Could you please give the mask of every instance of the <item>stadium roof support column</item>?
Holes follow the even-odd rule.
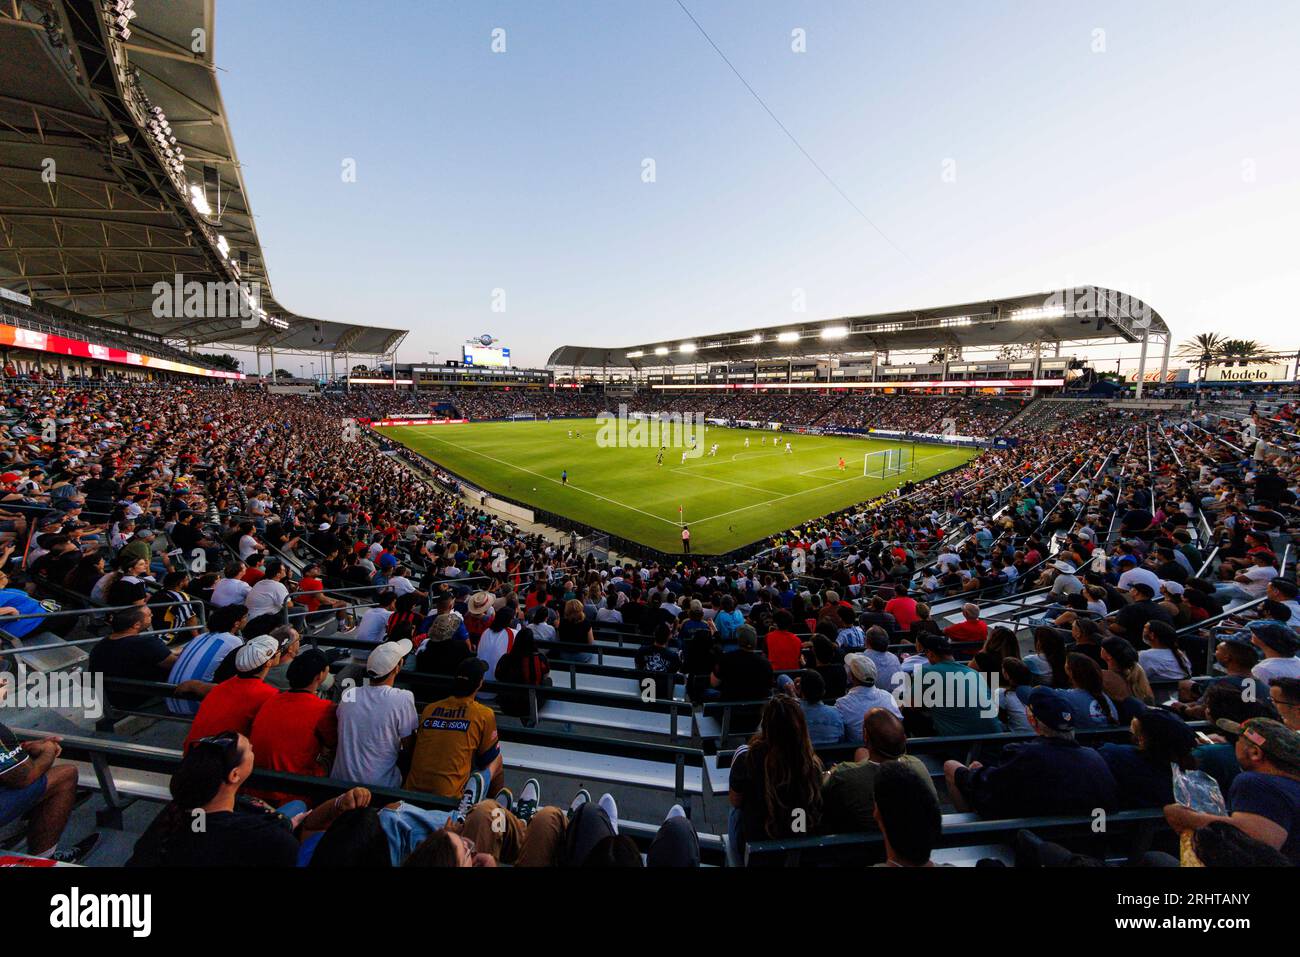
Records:
[[[269,355],[271,367],[271,380],[273,385],[277,383],[276,364],[273,343],[269,347]]]
[[[1171,336],[1167,333],[1164,338],[1164,347],[1162,357],[1159,381],[1162,388],[1167,385],[1168,368],[1171,351]]]
[[[1135,398],[1141,399],[1144,392],[1144,388],[1149,338],[1149,327],[1143,330],[1135,394]]]

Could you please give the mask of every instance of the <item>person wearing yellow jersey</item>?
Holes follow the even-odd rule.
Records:
[[[494,712],[474,699],[482,685],[487,663],[472,656],[462,661],[457,669],[452,695],[429,704],[420,716],[410,770],[405,784],[408,789],[433,793],[448,797],[461,797],[472,772],[480,772],[487,780],[486,796],[493,796],[503,785],[503,767]]]

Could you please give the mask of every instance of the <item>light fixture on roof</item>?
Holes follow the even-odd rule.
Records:
[[[223,258],[229,258],[229,244],[224,235],[219,234],[216,243],[217,247]]]
[[[669,351],[668,347],[664,346],[659,346],[661,347],[656,347],[654,351],[655,355],[660,356],[667,355]]]
[[[641,350],[636,350],[634,351],[628,352],[625,354],[626,358],[632,359],[633,358],[641,358],[645,353]]]
[[[820,337],[824,340],[841,340],[847,337],[849,333],[848,327],[840,326],[830,326],[821,328]]]
[[[131,38],[130,24],[138,14],[134,7],[135,0],[106,0],[105,5],[106,18],[113,36],[121,42],[125,42]]]
[[[763,343],[763,337],[761,333],[755,333],[748,340],[749,344],[757,345]]]
[[[800,337],[799,333],[795,331],[786,331],[778,334],[777,339],[778,343],[790,343],[798,341]]]
[[[189,188],[191,199],[191,203],[197,212],[206,217],[212,215],[212,210],[203,187],[197,184],[190,184]]]
[[[696,352],[697,348],[696,344],[692,342],[684,343],[679,345],[679,352],[687,354],[691,354]]]
[[[1014,321],[1030,321],[1035,320],[1061,318],[1065,316],[1065,310],[1064,305],[1058,305],[1039,307],[1029,307],[1013,310],[1010,314],[1010,318]]]

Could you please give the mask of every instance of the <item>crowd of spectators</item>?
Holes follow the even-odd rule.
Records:
[[[66,633],[76,617],[41,619],[48,599],[114,607],[88,665],[96,674],[174,685],[168,708],[190,720],[168,806],[135,846],[138,864],[487,866],[494,863],[640,866],[611,794],[546,804],[538,780],[511,781],[497,720],[533,721],[525,688],[546,689],[554,663],[588,661],[602,631],[635,637],[637,669],[661,695],[734,704],[732,728],[751,736],[730,764],[729,855],[738,864],[748,843],[779,837],[879,830],[889,865],[928,866],[942,837],[944,809],[1027,817],[1161,806],[1187,861],[1231,853],[1262,863],[1300,862],[1300,739],[1294,562],[1283,568],[1296,520],[1296,461],[1275,444],[1242,446],[1248,425],[1162,421],[1084,403],[1071,406],[1071,428],[1037,427],[1014,447],[989,450],[963,468],[781,534],[751,561],[606,562],[517,528],[421,477],[367,438],[340,428],[340,409],[379,412],[383,404],[192,387],[131,391],[8,386],[0,426],[0,627],[9,638]],[[0,825],[25,816],[32,853],[82,861],[95,841],[58,848],[75,791],[54,739],[21,742],[0,725]],[[977,763],[948,759],[939,778],[908,750],[908,740],[1010,733],[1032,736]],[[686,808],[666,807],[645,864],[698,864],[700,841]],[[245,786],[258,767],[351,782],[333,801]],[[1037,588],[1047,593],[1027,631],[989,611],[993,601]],[[1223,798],[1219,809],[1179,804],[1176,773],[1204,770]],[[370,789],[399,787],[444,799],[439,809],[372,805]],[[443,679],[448,693],[419,707],[403,673]],[[1127,726],[1132,740],[1093,747],[1079,732]],[[1029,839],[1018,852],[1044,863],[1071,851]],[[110,689],[114,708],[138,708],[147,694]],[[936,622],[931,605],[963,601],[955,617]],[[847,760],[823,761],[819,748],[856,748]],[[948,690],[936,697],[913,694],[930,676]],[[328,651],[330,636],[353,639],[343,656]],[[201,809],[210,825],[200,834],[186,824]]]

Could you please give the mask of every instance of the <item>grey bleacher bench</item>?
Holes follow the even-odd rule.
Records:
[[[89,655],[84,649],[49,631],[37,631],[20,638],[0,627],[0,648],[16,652],[5,657],[21,663],[29,672],[52,672],[74,669],[88,661]]]
[[[1020,830],[1029,830],[1039,836],[1058,840],[1083,839],[1089,850],[1096,850],[1103,856],[1111,856],[1117,851],[1126,856],[1145,850],[1152,835],[1165,825],[1162,808],[1110,812],[1105,818],[1105,831],[1093,832],[1094,818],[1090,815],[1057,815],[986,820],[972,813],[951,813],[943,815],[943,830],[939,848],[947,849],[990,843],[1012,843]],[[744,850],[746,866],[758,864],[797,866],[808,864],[863,865],[884,860],[883,837],[878,831],[857,833],[808,836],[749,842]]]
[[[505,767],[536,773],[540,772],[578,779],[671,791],[679,799],[704,793],[703,754],[699,749],[671,743],[644,742],[618,737],[598,737],[502,723],[497,726],[500,739],[512,745],[502,749]],[[676,702],[641,703],[642,712],[626,707],[612,719],[628,724],[632,716],[641,715],[642,726],[614,728],[645,733],[649,718],[661,724],[670,720],[672,712],[678,712],[679,736],[689,733],[688,707]],[[416,678],[411,689],[416,695],[418,708],[444,694],[454,679],[406,672],[403,676]],[[175,687],[165,683],[110,678],[104,682],[107,689],[155,695],[164,699]],[[160,709],[132,711],[114,710],[114,715],[142,715],[186,723],[192,720],[191,716],[172,715]],[[624,704],[633,699],[590,692],[568,692],[580,701],[616,699]],[[521,690],[526,687],[489,682],[487,689]],[[609,728],[597,715],[587,723]],[[657,725],[647,733],[661,734]]]

